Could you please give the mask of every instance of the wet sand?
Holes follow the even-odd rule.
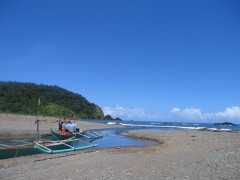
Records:
[[[240,133],[220,132],[213,132],[190,130],[182,130],[180,131],[131,131],[124,134],[133,137],[150,139],[158,141],[159,145],[144,147],[120,147],[108,149],[91,149],[87,151],[79,151],[57,154],[41,154],[30,156],[0,160],[0,179],[136,179],[140,180],[153,179],[191,179],[195,180],[202,179],[223,179],[235,180],[240,179]]]

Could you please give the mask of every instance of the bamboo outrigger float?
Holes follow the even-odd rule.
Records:
[[[60,153],[64,152],[75,151],[84,149],[91,148],[98,146],[97,144],[90,144],[82,146],[74,146],[69,144],[62,141],[60,141],[60,142],[48,144],[44,144],[44,145],[40,143],[35,143],[34,149],[35,148],[45,153]],[[75,141],[73,140],[68,141],[71,143]],[[79,140],[77,139],[76,139],[77,141]]]

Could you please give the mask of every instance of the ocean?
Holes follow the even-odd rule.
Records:
[[[146,129],[165,130],[173,130],[186,129],[201,130],[220,131],[240,131],[240,124],[236,124],[236,126],[231,126],[215,125],[212,123],[198,123],[178,122],[166,122],[146,121],[118,121],[98,120],[87,120],[88,122],[92,122],[105,124],[118,125],[130,128],[137,129]]]

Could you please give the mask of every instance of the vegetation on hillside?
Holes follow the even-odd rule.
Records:
[[[8,113],[36,115],[37,111],[39,110],[41,115],[47,116],[62,117],[71,117],[87,119],[103,119],[104,117],[102,109],[96,105],[87,101],[87,99],[80,95],[69,91],[65,89],[55,86],[39,85],[31,83],[9,82],[0,82],[0,112]],[[40,99],[40,105],[38,105],[38,99]]]

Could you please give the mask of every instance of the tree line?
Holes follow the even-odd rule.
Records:
[[[40,85],[32,83],[10,82],[0,82],[0,112],[9,113],[20,114],[35,115],[39,111],[41,115],[46,116],[77,118],[88,119],[104,119],[104,115],[102,109],[94,103],[90,103],[86,98],[76,93],[71,92],[67,90],[57,86]],[[38,103],[40,98],[40,105]]]

